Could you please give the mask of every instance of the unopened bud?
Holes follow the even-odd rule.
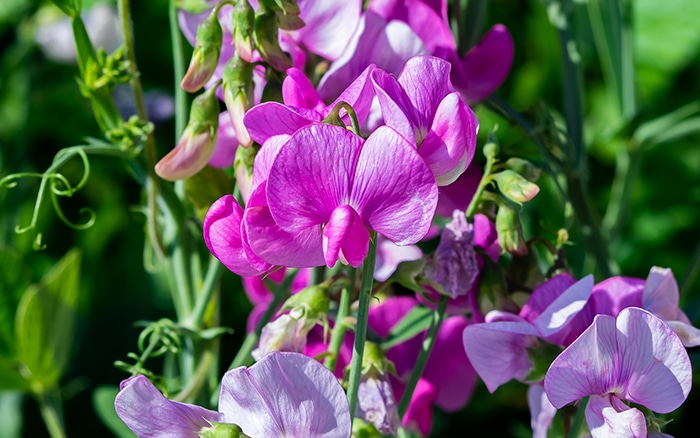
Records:
[[[501,248],[512,254],[521,256],[527,254],[528,250],[523,236],[523,232],[520,220],[516,211],[509,207],[503,205],[498,208],[496,219],[496,228],[498,236],[498,240]]]
[[[216,7],[209,16],[199,24],[197,31],[196,42],[192,57],[187,71],[181,83],[181,87],[188,92],[195,92],[204,86],[213,74],[218,64],[222,44],[223,32],[217,16],[218,9]]]
[[[287,69],[292,67],[291,59],[283,52],[279,45],[278,36],[279,20],[274,12],[266,11],[264,12],[258,11],[255,18],[254,40],[256,46],[264,60],[274,69],[280,72],[286,72]]]
[[[255,13],[253,9],[247,1],[237,1],[233,9],[232,18],[233,38],[237,53],[240,58],[247,62],[252,62],[253,58],[253,40],[255,21]]]
[[[252,191],[253,166],[255,157],[259,148],[255,147],[250,148],[237,148],[233,166],[236,180],[236,184],[239,190],[244,203],[247,204]]]
[[[396,401],[389,379],[389,372],[394,370],[393,364],[387,360],[379,345],[369,342],[365,342],[365,354],[363,358],[362,374],[358,390],[358,403],[356,409],[355,416],[374,426],[382,434],[394,436],[398,429],[400,423]]]
[[[245,148],[249,147],[253,142],[243,122],[243,118],[246,112],[253,104],[253,65],[246,62],[235,54],[226,65],[223,76],[223,86],[224,100],[231,120],[234,133],[241,146]]]
[[[300,17],[300,10],[296,1],[297,0],[263,0],[264,5],[276,14],[279,21],[279,28],[286,30],[298,30],[306,25]]]
[[[497,184],[500,192],[510,200],[519,204],[530,200],[539,192],[539,188],[536,184],[532,183],[514,171],[507,169],[491,175],[493,179]]]
[[[330,300],[328,294],[328,285],[323,284],[310,286],[303,289],[298,293],[291,296],[283,305],[281,309],[291,309],[292,314],[296,311],[302,311],[309,330],[319,321],[325,319],[330,306]]]
[[[176,147],[156,164],[155,171],[161,178],[172,181],[185,179],[200,171],[208,162],[214,150],[217,134],[219,113],[218,100],[215,93],[215,88],[213,88],[196,97],[192,104],[189,122]]]
[[[196,434],[201,438],[248,438],[248,436],[243,433],[239,426],[229,423],[223,423],[211,422],[211,426],[203,429]]]

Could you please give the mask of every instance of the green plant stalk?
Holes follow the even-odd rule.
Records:
[[[324,361],[324,364],[329,370],[334,371],[335,369],[340,349],[347,329],[347,325],[345,321],[349,314],[350,304],[350,291],[349,289],[354,282],[351,282],[350,284],[342,288],[337,314],[334,327],[331,333],[328,350],[329,354]]]
[[[353,352],[350,367],[349,384],[347,392],[349,403],[351,419],[353,419],[358,399],[358,392],[362,369],[362,364],[367,331],[368,316],[370,303],[372,294],[373,278],[376,259],[377,239],[376,233],[370,239],[370,245],[368,254],[364,261],[362,268],[362,277],[360,289]]]
[[[486,21],[486,15],[488,0],[468,0],[467,6],[463,11],[455,10],[457,18],[458,28],[457,43],[458,41],[458,53],[463,57],[479,40],[483,29],[483,25]],[[454,4],[459,4],[460,2],[455,1]]]
[[[51,438],[63,438],[67,437],[64,429],[60,405],[55,398],[45,393],[35,395],[39,405],[41,414],[48,431]]]
[[[197,294],[194,308],[189,317],[189,325],[195,328],[201,328],[205,312],[218,283],[218,280],[222,271],[222,263],[212,255],[210,258],[206,275],[202,284],[201,288]]]
[[[185,74],[185,66],[184,47],[177,16],[178,12],[177,4],[179,0],[170,0],[169,5],[169,23],[173,56],[174,68],[175,119],[175,137],[179,138],[182,134],[185,128],[187,122],[188,110],[187,93],[178,85]]]
[[[568,434],[567,433],[567,438],[578,438],[580,434],[582,426],[585,420],[585,409],[588,402],[588,397],[585,397],[580,401],[577,412],[570,430]]]
[[[473,217],[481,199],[481,195],[482,195],[487,185],[491,182],[491,178],[490,178],[493,166],[495,162],[495,156],[487,156],[487,161],[484,168],[484,172],[476,191],[466,210],[466,216],[469,220]]]
[[[434,313],[432,320],[422,344],[421,350],[413,368],[411,375],[401,399],[398,407],[399,417],[402,419],[408,409],[413,393],[418,382],[423,373],[436,339],[438,331],[445,317],[446,308],[449,301],[449,297],[445,295],[441,296]]]

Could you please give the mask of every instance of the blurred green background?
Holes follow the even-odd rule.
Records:
[[[119,159],[93,158],[89,183],[74,197],[60,201],[67,218],[81,222],[80,208],[88,207],[96,211],[97,221],[86,231],[73,230],[61,222],[49,206],[43,211],[39,224],[46,250],[33,251],[31,233],[18,235],[13,230],[30,222],[39,180],[22,180],[15,189],[0,188],[0,303],[0,374],[11,364],[15,311],[25,287],[37,282],[70,249],[77,246],[83,254],[78,319],[67,372],[61,382],[68,436],[110,436],[92,406],[95,390],[103,385],[115,386],[128,375],[112,366],[115,360],[124,360],[128,352],[135,351],[139,330],[133,322],[174,316],[169,299],[158,279],[144,270],[144,217],[138,210],[143,194]],[[82,143],[85,137],[101,135],[85,99],[79,94],[76,64],[51,61],[37,44],[37,32],[61,15],[51,3],[32,0],[1,0],[0,13],[0,178],[16,172],[43,172],[61,148]],[[610,238],[610,250],[623,275],[645,278],[651,266],[671,267],[681,286],[681,304],[696,325],[700,322],[700,279],[697,275],[700,255],[700,170],[699,121],[690,118],[683,135],[648,147],[639,156],[628,215]],[[699,100],[700,3],[695,0],[637,0],[633,2],[634,43],[639,113],[633,124],[639,125]],[[497,95],[525,114],[543,101],[556,114],[562,106],[561,57],[556,29],[549,23],[547,3],[540,0],[491,0],[483,30],[496,23],[505,23],[515,39],[515,60],[511,74]],[[597,215],[602,217],[610,195],[617,148],[626,146],[612,96],[606,85],[588,20],[574,23],[584,70],[585,141],[588,147],[588,184]],[[529,436],[530,432],[524,385],[511,382],[491,396],[480,383],[472,401],[458,417],[436,413],[434,436],[459,436],[488,429],[490,436]],[[137,58],[145,91],[159,92],[165,106],[174,86],[166,0],[151,0],[132,2]],[[47,436],[36,402],[19,391],[0,392],[0,436]],[[224,273],[222,292],[222,324],[237,331],[223,339],[221,364],[228,364],[241,341],[249,306],[233,273]],[[548,175],[541,178],[542,193],[526,208],[526,234],[554,239],[562,223],[563,206]],[[542,162],[533,144],[521,130],[479,105],[482,142],[495,123],[499,125],[499,139],[505,153]],[[692,413],[700,409],[700,393],[696,388],[687,403],[673,414],[667,433],[684,437],[694,429]],[[174,121],[166,117],[156,123],[155,133],[161,155],[174,146]],[[582,255],[580,234],[572,233],[568,259],[578,275],[589,269]],[[77,161],[67,172],[79,179],[82,166]],[[0,390],[13,389],[9,378],[0,375]],[[697,351],[690,351],[696,371],[700,362]],[[85,9],[97,2],[84,0]]]

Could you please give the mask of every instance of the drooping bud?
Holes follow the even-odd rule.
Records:
[[[218,100],[215,93],[216,88],[212,88],[194,99],[191,108],[189,122],[176,147],[156,164],[155,171],[161,178],[171,181],[181,180],[190,177],[202,169],[208,162],[214,150],[217,135],[219,112]]]
[[[223,86],[224,100],[231,120],[234,133],[241,146],[245,148],[249,147],[253,142],[243,122],[243,118],[247,110],[251,108],[253,104],[253,65],[242,60],[236,53],[225,66],[223,77]]]
[[[426,265],[425,276],[440,293],[448,295],[452,298],[467,294],[478,274],[478,270],[475,252],[473,247],[474,225],[467,223],[465,211],[454,210],[452,221],[446,226],[441,235],[440,242],[430,263]]]
[[[254,160],[259,148],[257,147],[253,147],[249,148],[237,148],[233,166],[237,186],[239,190],[244,203],[247,204],[251,194],[252,188],[252,183]]]
[[[297,4],[296,0],[263,0],[263,4],[276,14],[279,21],[279,28],[282,29],[291,31],[300,29],[305,26],[304,21],[299,17],[300,13],[300,10]]]
[[[496,228],[500,247],[512,254],[521,256],[527,254],[528,250],[523,235],[522,227],[517,212],[508,206],[500,205],[496,217]]]
[[[196,41],[189,67],[181,83],[181,87],[185,90],[192,93],[197,91],[204,86],[213,74],[218,64],[223,38],[223,32],[220,24],[218,20],[218,8],[214,8],[209,16],[199,24],[197,31]]]
[[[366,341],[362,367],[362,373],[358,390],[358,403],[356,409],[355,416],[374,426],[381,434],[394,436],[397,432],[400,422],[395,397],[389,379],[389,372],[393,370],[393,364],[386,358],[379,345]]]
[[[291,60],[288,55],[283,52],[279,45],[278,36],[279,22],[276,13],[269,11],[258,11],[255,17],[254,38],[256,47],[265,61],[274,69],[280,72],[286,72],[287,69],[292,67]]]
[[[516,172],[507,169],[492,175],[492,179],[497,183],[498,187],[502,194],[512,201],[519,204],[531,200],[539,191],[539,187],[535,184],[530,182]]]
[[[302,353],[305,348],[309,331],[320,321],[326,321],[326,316],[328,312],[330,301],[327,294],[328,286],[322,284],[308,287],[288,299],[282,307],[282,310],[290,310],[288,314],[284,314],[266,325],[262,330],[258,347],[251,354],[257,361],[272,351],[289,351]]]
[[[237,55],[246,62],[252,62],[253,51],[254,47],[253,43],[255,20],[255,13],[253,9],[247,1],[239,1],[234,4],[232,15],[232,20],[233,38]]]

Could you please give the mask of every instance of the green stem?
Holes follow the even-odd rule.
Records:
[[[195,305],[193,310],[189,317],[190,325],[197,328],[201,327],[204,314],[214,292],[223,266],[220,261],[211,255],[207,272],[200,290],[197,295]]]
[[[324,361],[325,366],[333,372],[335,369],[339,353],[344,337],[348,327],[346,321],[345,321],[349,314],[350,304],[350,285],[355,282],[351,282],[350,284],[342,288],[337,314],[334,327],[332,331],[328,350],[329,354]]]
[[[577,412],[570,430],[568,434],[567,433],[567,438],[578,438],[580,434],[581,429],[585,420],[585,409],[588,402],[588,397],[585,397],[580,401]]]
[[[192,377],[187,384],[172,400],[182,402],[190,402],[194,400],[200,392],[205,383],[206,383],[210,367],[214,363],[215,353],[211,348],[206,348],[199,359],[199,362],[195,371]]]
[[[458,16],[459,31],[458,32],[458,50],[460,55],[463,56],[477,43],[483,30],[483,25],[486,21],[486,13],[488,0],[468,0],[468,4],[463,13]]]
[[[39,405],[41,414],[51,438],[64,438],[67,436],[64,429],[60,406],[55,398],[44,393],[36,395]]]
[[[485,165],[483,175],[476,191],[466,210],[466,218],[472,218],[480,202],[481,196],[484,191],[486,187],[491,181],[491,174],[493,166],[495,162],[495,156],[487,156],[487,161]]]
[[[358,391],[360,382],[362,367],[362,363],[366,338],[369,307],[371,301],[373,280],[376,257],[377,238],[375,234],[371,239],[369,251],[362,268],[362,280],[359,293],[359,298],[355,336],[352,359],[351,358],[348,392],[351,419],[354,415],[358,399]]]
[[[184,46],[178,20],[178,10],[177,6],[178,0],[170,0],[169,5],[169,22],[174,65],[175,121],[175,137],[179,138],[185,128],[187,120],[188,112],[187,94],[179,85],[181,80],[185,74],[185,67]]]
[[[421,350],[413,368],[411,375],[400,401],[398,409],[399,413],[399,418],[403,418],[409,406],[413,393],[418,382],[423,373],[436,339],[438,331],[445,317],[446,308],[449,301],[449,297],[445,295],[440,297],[436,310],[433,314],[432,320],[422,344]]]

